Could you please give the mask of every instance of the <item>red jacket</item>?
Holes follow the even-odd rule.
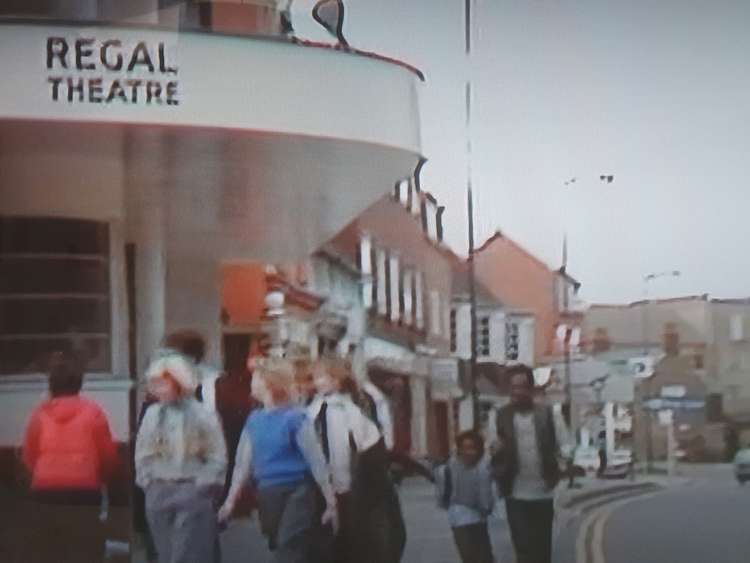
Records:
[[[35,409],[28,425],[24,442],[23,459],[32,475],[32,490],[98,490],[110,477],[117,463],[117,452],[105,414],[95,402],[78,396],[64,396],[45,401]]]

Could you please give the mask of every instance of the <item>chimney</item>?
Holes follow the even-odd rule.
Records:
[[[596,328],[593,335],[592,344],[592,353],[595,354],[605,352],[609,350],[611,346],[610,340],[608,334],[607,328]]]
[[[663,343],[664,351],[667,356],[675,356],[679,355],[680,342],[678,330],[675,324],[670,322],[664,325]]]

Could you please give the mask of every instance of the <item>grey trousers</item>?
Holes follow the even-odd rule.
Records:
[[[214,494],[210,490],[198,488],[192,483],[157,482],[150,485],[145,492],[146,515],[155,543],[159,563],[213,563],[215,556],[215,550],[218,534],[218,529]]]
[[[273,563],[310,563],[313,559],[313,532],[317,515],[314,485],[303,483],[298,485],[269,487],[258,491],[259,515],[263,532],[268,539]]]

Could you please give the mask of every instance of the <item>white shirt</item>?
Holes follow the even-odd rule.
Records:
[[[512,498],[523,500],[536,500],[552,498],[554,492],[548,489],[543,476],[535,425],[535,412],[532,410],[526,413],[515,412],[513,421],[515,432],[518,454],[518,473],[514,482]]]
[[[363,384],[362,388],[372,399],[374,403],[377,417],[384,440],[385,445],[388,450],[392,450],[394,446],[394,435],[393,422],[389,400],[379,388],[371,382],[368,381]]]
[[[211,412],[217,412],[216,397],[216,382],[222,373],[212,367],[202,363],[197,365],[199,378],[201,386],[202,406]]]
[[[352,484],[351,463],[352,454],[350,440],[351,435],[358,452],[362,452],[374,446],[382,437],[377,427],[348,396],[338,393],[316,397],[307,409],[311,420],[316,421],[323,405],[327,403],[327,427],[329,458],[328,462],[331,472],[334,491],[338,494],[349,492]]]

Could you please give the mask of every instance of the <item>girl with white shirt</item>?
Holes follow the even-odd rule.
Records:
[[[309,416],[314,422],[330,468],[340,514],[340,529],[335,541],[333,562],[338,563],[388,563],[399,560],[402,546],[396,546],[387,535],[390,528],[388,521],[393,506],[399,505],[388,476],[386,450],[381,433],[375,425],[342,389],[351,389],[354,384],[350,363],[343,359],[324,359],[313,365],[313,379],[317,394],[308,407]]]

